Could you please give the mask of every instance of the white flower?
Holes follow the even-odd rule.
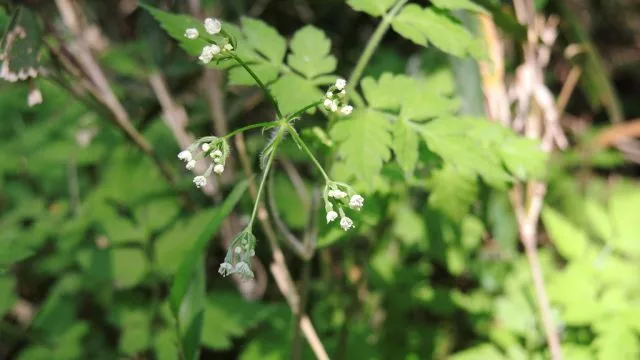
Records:
[[[222,276],[226,276],[230,275],[233,271],[233,267],[230,263],[226,262],[223,262],[220,266],[218,271]]]
[[[218,157],[218,158],[223,156],[223,155],[222,151],[218,150],[214,150],[211,154],[211,157]]]
[[[349,205],[351,209],[359,210],[363,207],[364,203],[364,198],[360,195],[357,194],[352,196],[349,202]]]
[[[219,33],[221,30],[222,26],[221,22],[217,19],[210,18],[206,18],[204,21],[204,25],[205,29],[209,34],[213,35]]]
[[[41,91],[37,88],[34,88],[29,91],[27,101],[29,107],[33,107],[34,106],[42,103],[43,99]]]
[[[346,86],[346,80],[341,78],[340,78],[336,80],[335,87],[339,90],[344,90]]]
[[[333,97],[334,93],[333,95],[333,92],[329,91],[327,91],[326,96],[326,98],[330,98],[329,99]]]
[[[333,100],[329,99],[325,99],[323,104],[325,108],[330,109],[333,103]]]
[[[205,152],[209,151],[210,149],[211,148],[209,143],[203,143],[201,146],[202,151]]]
[[[332,101],[332,103],[330,107],[330,109],[333,113],[334,112],[338,111],[338,105],[336,101]]]
[[[329,223],[333,221],[338,218],[338,213],[334,211],[329,211],[326,216],[327,223]]]
[[[346,90],[343,89],[343,90],[338,93],[338,96],[342,98],[343,97],[346,95]]]
[[[242,252],[242,248],[238,246],[237,248],[236,246],[234,250],[236,254],[240,254]]]
[[[353,107],[350,105],[345,105],[340,109],[340,113],[343,115],[347,116],[351,114],[353,110]]]
[[[192,160],[188,161],[185,167],[188,170],[193,170],[195,168],[196,162],[195,160]]]
[[[178,159],[187,162],[191,161],[193,157],[190,151],[186,150],[182,150],[178,155]]]
[[[346,231],[355,226],[353,226],[353,222],[350,218],[346,217],[342,217],[340,223],[341,228]]]
[[[195,28],[189,28],[185,30],[185,32],[184,36],[189,39],[196,39],[199,35],[199,33],[197,29]]]
[[[222,174],[224,171],[224,165],[220,164],[216,164],[218,165],[215,165],[213,171],[217,174]]]
[[[342,199],[348,196],[348,194],[340,190],[330,190],[328,194],[329,196],[334,198],[337,199]]]
[[[212,44],[213,45],[208,45],[204,47],[200,56],[199,58],[204,64],[211,62],[214,56],[220,53],[221,50],[219,46]]]
[[[197,188],[201,188],[205,186],[207,183],[207,181],[205,177],[203,176],[196,176],[195,178],[194,176],[193,182]]]
[[[237,273],[241,278],[246,279],[252,279],[254,278],[254,274],[251,270],[249,265],[245,262],[241,261],[236,264],[234,271],[234,273]]]
[[[234,49],[232,44],[228,43],[224,45],[223,49],[227,51],[232,51]]]

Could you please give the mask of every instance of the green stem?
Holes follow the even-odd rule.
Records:
[[[252,124],[235,130],[229,133],[222,137],[223,139],[227,139],[239,133],[249,130],[261,127],[265,127],[271,125],[276,125],[280,123],[277,121],[271,121],[269,122],[264,122]]]
[[[287,124],[289,129],[289,133],[296,139],[297,143],[301,146],[305,153],[309,156],[321,173],[327,183],[331,182],[330,178],[321,165],[307,146],[306,144],[300,137],[292,126]]]
[[[275,98],[271,94],[266,86],[246,63],[239,57],[235,53],[231,52],[231,56],[247,71],[257,84],[262,90],[266,96],[272,103],[274,106],[279,119],[284,118],[279,108],[279,106]]]
[[[275,157],[276,151],[279,144],[283,136],[286,127],[281,126],[277,133],[273,144],[273,148],[270,154],[263,172],[261,180],[256,196],[256,198],[252,214],[248,223],[247,228],[251,229],[256,216],[260,201],[262,193],[264,189],[267,177]]]
[[[368,42],[363,53],[361,55],[348,81],[347,93],[352,92],[355,88],[372,56],[379,45],[383,37],[387,31],[392,21],[402,8],[409,0],[399,0],[394,6],[384,17],[371,37]],[[361,98],[359,100],[355,102],[361,102]],[[361,106],[364,104],[356,104]]]
[[[299,116],[307,111],[312,108],[314,108],[324,103],[322,102],[324,101],[318,101],[308,105],[292,114],[287,116],[287,120],[290,120],[298,116]]]

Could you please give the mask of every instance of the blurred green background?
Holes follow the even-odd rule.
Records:
[[[272,256],[264,234],[258,229],[256,281],[245,283],[218,276],[217,269],[226,251],[225,243],[244,226],[253,204],[241,181],[246,179],[236,141],[226,173],[203,193],[195,188],[175,155],[195,137],[224,133],[248,124],[270,120],[273,111],[256,88],[230,85],[223,71],[204,68],[175,43],[136,1],[0,1],[0,29],[11,29],[11,15],[21,6],[29,13],[22,18],[40,58],[24,53],[0,59],[10,66],[32,66],[42,74],[35,79],[16,82],[0,81],[0,359],[178,359],[179,342],[168,299],[173,276],[198,239],[210,240],[203,267],[206,277],[200,359],[289,359],[296,340],[294,316],[269,271]],[[360,185],[366,190],[366,207],[357,217],[358,231],[346,233],[324,225],[324,212],[310,201],[321,179],[291,141],[283,144],[269,192],[270,209],[295,236],[304,234],[311,214],[320,223],[316,251],[310,262],[299,259],[284,244],[286,261],[296,283],[308,294],[306,310],[332,359],[549,359],[532,287],[528,263],[518,239],[518,226],[506,189],[494,189],[481,182],[464,194],[451,183],[450,197],[438,203],[428,200],[436,183],[428,169],[433,163],[421,156],[417,177],[406,180],[397,165],[386,164],[380,176]],[[576,65],[583,75],[560,120],[572,146],[551,156],[546,203],[542,213],[539,253],[552,307],[566,359],[640,359],[640,168],[639,121],[640,111],[640,3],[632,0],[536,0],[539,13],[559,15],[559,36],[544,80],[557,95]],[[349,74],[380,19],[353,10],[343,0],[225,0],[147,1],[151,6],[196,17],[215,16],[234,24],[243,16],[262,19],[288,38],[307,23],[324,30],[338,61],[337,74]],[[426,81],[470,113],[484,102],[476,61],[446,55],[434,47],[422,48],[389,31],[364,73],[377,79],[383,73],[405,74]],[[476,1],[492,14],[506,45],[507,75],[520,63],[519,46],[524,29],[518,25],[510,1]],[[325,118],[311,115],[301,132],[326,164],[333,147]],[[266,139],[258,130],[244,137],[249,167],[259,173],[258,154]],[[472,31],[478,31],[473,13],[455,12]],[[580,45],[581,53],[569,61],[562,51],[570,44]],[[27,100],[38,88],[43,102],[30,107]],[[302,340],[303,358],[315,358],[307,343]],[[10,53],[5,36],[0,53]],[[219,227],[210,220],[225,214]],[[71,20],[63,4],[72,3]]]

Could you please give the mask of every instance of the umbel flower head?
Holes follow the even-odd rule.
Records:
[[[206,65],[215,59],[219,59],[221,60],[227,58],[228,52],[233,51],[235,47],[231,44],[235,42],[233,40],[222,28],[222,24],[220,20],[213,18],[206,18],[203,25],[206,33],[202,38],[206,39],[209,43],[202,48],[199,56],[199,60]],[[201,37],[199,31],[195,28],[186,28],[184,35],[187,39],[193,40]],[[212,38],[216,38],[215,42]]]
[[[251,268],[252,259],[255,254],[256,239],[249,229],[245,229],[233,239],[229,247],[224,261],[219,268],[219,273],[223,276],[227,276],[233,274],[238,274],[241,278],[246,280],[254,278],[254,274]]]
[[[355,227],[353,220],[345,214],[345,208],[349,208],[358,211],[364,206],[364,197],[358,194],[348,185],[343,183],[331,182],[325,187],[324,196],[327,223],[330,223],[339,218],[340,218],[339,225],[345,231]]]
[[[351,114],[354,108],[346,102],[346,80],[341,78],[336,80],[335,84],[331,86],[325,94],[323,105],[326,109],[334,113],[337,113],[344,116],[347,116]]]
[[[190,171],[195,169],[197,161],[202,159],[209,158],[211,163],[205,172],[201,175],[195,176],[193,180],[194,185],[198,188],[206,186],[208,178],[212,172],[219,175],[224,172],[226,159],[228,158],[230,152],[230,148],[225,140],[217,137],[210,136],[201,138],[192,144],[186,149],[181,151],[177,158],[185,162],[185,168]]]

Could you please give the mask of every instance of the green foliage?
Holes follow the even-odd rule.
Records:
[[[338,152],[344,159],[349,172],[354,176],[360,179],[370,179],[378,174],[382,168],[383,163],[389,160],[391,156],[392,137],[390,132],[391,128],[390,124],[383,114],[372,109],[356,111],[350,119],[339,122],[332,128],[331,133],[332,138],[339,144]]]
[[[268,192],[284,224],[276,228],[276,244],[282,246],[282,254],[296,287],[309,290],[305,310],[330,358],[404,359],[544,359],[549,357],[526,256],[518,242],[518,225],[509,198],[513,183],[537,178],[549,184],[541,219],[538,253],[565,359],[634,359],[639,357],[640,230],[636,227],[640,188],[621,154],[612,148],[587,158],[581,145],[567,153],[544,154],[537,143],[484,118],[467,116],[469,104],[465,76],[452,57],[464,57],[473,68],[486,51],[480,35],[455,17],[462,12],[491,13],[508,40],[523,40],[524,28],[491,1],[441,0],[417,2],[350,0],[332,5],[317,2],[287,13],[293,2],[281,0],[264,9],[264,20],[246,17],[242,3],[226,1],[202,2],[204,13],[224,13],[223,34],[232,36],[235,52],[263,81],[285,116],[321,100],[338,76],[355,79],[344,100],[356,108],[350,116],[336,116],[319,105],[296,117],[282,139],[254,126],[230,152],[224,175],[215,179],[212,198],[196,191],[176,160],[177,140],[211,132],[211,109],[216,116],[214,124],[234,130],[273,119],[273,107],[255,105],[255,80],[232,58],[206,65],[227,74],[211,93],[225,100],[211,103],[194,81],[203,77],[195,60],[208,40],[219,40],[223,35],[208,35],[199,19],[173,13],[187,8],[178,1],[169,13],[144,4],[144,11],[110,20],[98,2],[85,1],[75,9],[87,11],[88,22],[100,25],[110,46],[99,50],[99,64],[132,123],[154,150],[141,150],[116,126],[110,109],[96,94],[69,93],[94,81],[78,81],[63,65],[84,67],[83,62],[59,63],[53,49],[75,56],[73,32],[46,28],[47,50],[39,60],[40,24],[65,24],[61,19],[48,19],[38,5],[11,19],[0,8],[0,25],[12,30],[18,23],[30,29],[0,65],[36,66],[40,60],[52,71],[47,81],[0,85],[0,155],[0,358],[34,359],[201,358],[279,359],[292,357],[294,314],[271,277],[286,275],[273,262],[267,231],[254,225],[256,281],[239,283],[216,275],[224,253],[217,245],[232,231],[246,227],[253,204],[244,170],[244,144],[255,174],[275,155]],[[317,156],[320,166],[329,165],[331,179],[353,185],[353,191],[365,195],[365,206],[360,212],[340,204],[357,226],[345,232],[334,223],[326,225],[313,191],[324,186],[320,173],[301,150],[304,144]],[[394,37],[364,40],[355,35],[360,22],[346,6],[377,18],[371,21],[421,46],[399,46]],[[290,236],[307,240],[317,250],[309,262],[294,257],[281,236],[288,227]],[[31,86],[42,88],[44,104],[28,109],[25,102]],[[164,78],[168,93],[149,88],[150,73]],[[365,62],[364,77],[348,73],[359,60]],[[302,335],[302,359],[315,357]],[[185,39],[188,27],[198,28],[201,39]],[[187,110],[188,124],[179,122],[180,106]],[[372,58],[357,53],[375,44]],[[521,59],[506,55],[508,70]],[[0,49],[5,57],[9,45],[3,40]],[[315,24],[298,28],[301,19]]]
[[[400,35],[419,45],[426,46],[430,43],[442,51],[460,57],[470,55],[475,57],[479,57],[473,49],[475,41],[473,36],[461,23],[445,10],[433,8],[422,8],[416,4],[407,4],[392,22],[392,28]]]
[[[394,0],[347,0],[347,4],[357,11],[365,12],[373,16],[381,16],[386,13],[387,10],[391,8],[396,1]]]

